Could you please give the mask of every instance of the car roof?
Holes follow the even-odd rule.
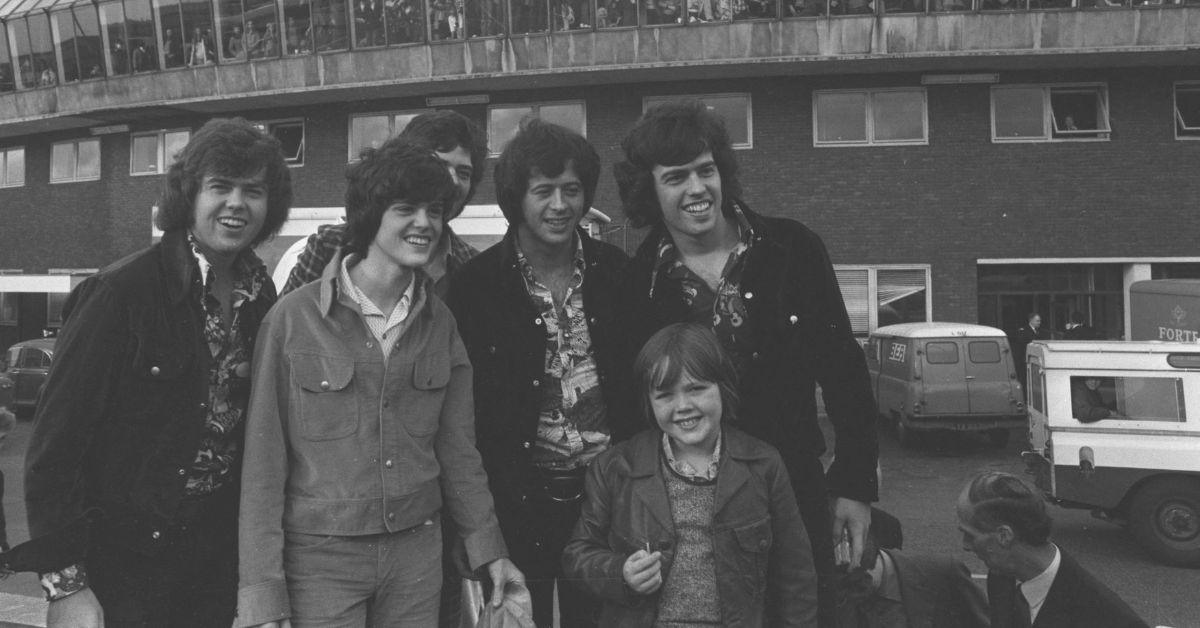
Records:
[[[921,323],[904,323],[881,327],[872,332],[871,336],[885,336],[919,338],[976,337],[1006,337],[1005,333],[1000,329],[988,326],[974,324],[954,322],[925,322]]]
[[[15,343],[12,347],[31,347],[53,352],[57,338],[36,338]]]

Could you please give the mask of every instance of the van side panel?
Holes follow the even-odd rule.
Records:
[[[880,413],[888,417],[901,416],[911,413],[911,396],[909,391],[911,376],[911,361],[915,356],[912,350],[912,341],[904,338],[880,338],[880,372],[876,385]]]

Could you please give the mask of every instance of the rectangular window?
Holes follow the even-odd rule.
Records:
[[[1028,364],[1029,400],[1028,400],[1031,407],[1041,413],[1045,413],[1044,389],[1045,389],[1042,370],[1039,364],[1033,363]],[[1018,370],[1025,367],[1021,365],[1017,365]]]
[[[970,341],[968,344],[969,359],[972,363],[981,364],[1000,363],[1001,359],[1001,355],[999,343],[992,341]]]
[[[299,119],[268,121],[255,123],[260,129],[277,139],[281,143],[286,163],[297,166],[302,166],[304,162],[305,143],[304,138],[304,119]]]
[[[1107,87],[1099,85],[1077,86],[1005,86],[992,88],[992,121],[994,142],[1028,142],[1108,139],[1111,131],[1109,124]]]
[[[490,106],[488,110],[488,143],[493,156],[499,154],[518,131],[521,120],[529,116],[537,117],[545,121],[565,127],[586,137],[586,109],[583,101],[550,103]]]
[[[350,119],[348,154],[348,161],[354,161],[358,159],[361,152],[367,148],[377,148],[389,139],[402,132],[412,120],[419,115],[433,111],[426,109],[395,112],[385,112],[357,115],[352,115]]]
[[[4,25],[0,24],[0,93],[16,90],[16,84],[14,70],[8,38],[8,29]]]
[[[814,146],[860,146],[928,144],[926,93],[923,88],[905,88],[901,89],[814,91],[813,120]]]
[[[24,185],[25,179],[24,146],[0,149],[0,187],[19,187]]]
[[[958,345],[954,342],[929,342],[925,344],[926,359],[929,364],[953,364],[958,363],[959,359],[958,352]]]
[[[190,138],[190,130],[177,130],[172,131],[162,130],[142,133],[131,134],[131,150],[130,175],[149,175],[165,173],[176,156],[186,145]]]
[[[835,271],[854,334],[861,338],[878,328],[894,324],[912,322],[927,322],[931,320],[930,267],[926,265],[906,266],[847,266],[837,265]]]
[[[1076,419],[1088,422],[1098,420],[1124,420],[1181,423],[1186,421],[1183,382],[1178,378],[1116,377],[1097,375],[1071,376],[1072,413]]]
[[[1182,139],[1195,139],[1200,138],[1200,84],[1176,84],[1174,99],[1175,105],[1176,137]]]
[[[120,1],[103,3],[99,5],[99,14],[107,67],[112,75],[124,75],[129,73],[130,65],[129,48],[125,28],[125,20],[123,7]]]
[[[0,293],[0,325],[13,325],[17,324],[17,307],[18,293]]]
[[[672,101],[692,99],[702,102],[708,110],[718,115],[724,120],[732,145],[736,149],[748,149],[753,147],[751,98],[749,94],[712,94],[708,95],[652,96],[643,98],[643,112],[659,104]]]
[[[97,180],[100,178],[100,140],[97,138],[87,139],[56,143],[52,145],[50,183],[56,183]]]
[[[136,72],[151,71],[159,69],[159,56],[156,41],[154,18],[149,0],[125,0],[124,4],[132,70]]]

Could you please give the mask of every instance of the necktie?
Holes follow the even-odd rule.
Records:
[[[1013,609],[1015,623],[1013,624],[1017,628],[1031,628],[1031,611],[1027,601],[1019,584],[1015,588],[1013,604],[1014,610]]]

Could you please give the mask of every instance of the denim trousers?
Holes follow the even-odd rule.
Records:
[[[285,532],[284,567],[292,609],[291,623],[294,628],[364,628],[405,627],[424,628],[436,626],[438,621],[439,595],[442,583],[442,534],[439,518],[435,517],[427,522],[399,532],[358,536],[330,536]]]

